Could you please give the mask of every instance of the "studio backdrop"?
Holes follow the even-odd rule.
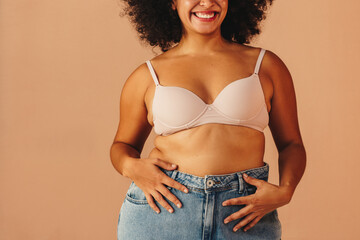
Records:
[[[119,122],[119,103],[121,90],[126,79],[135,68],[154,56],[154,52],[160,53],[159,49],[153,49],[140,41],[128,18],[120,16],[122,4],[120,0],[68,0],[58,1],[36,0],[0,0],[0,240],[82,240],[116,239],[116,230],[119,211],[130,181],[116,172],[110,161],[110,148]],[[292,75],[296,92],[300,128],[307,153],[307,164],[305,173],[290,203],[278,209],[283,231],[283,240],[360,240],[359,178],[360,134],[360,80],[359,75],[360,53],[360,1],[354,0],[275,0],[262,26],[262,32],[250,45],[273,51],[286,63]],[[277,152],[269,128],[265,130],[266,140],[266,152],[264,160],[270,164],[269,182],[278,184]],[[141,156],[146,157],[153,146],[154,132],[151,132]]]

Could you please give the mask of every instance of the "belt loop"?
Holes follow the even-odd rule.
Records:
[[[237,173],[238,177],[239,185],[239,193],[242,193],[244,190],[244,181],[241,173]]]
[[[176,170],[165,170],[167,171],[171,171],[169,175],[169,177],[175,180],[175,178],[177,174],[178,171]],[[167,186],[167,187],[170,191],[172,188],[173,187]]]
[[[171,178],[174,179],[175,179],[178,171],[175,169],[175,171],[174,169],[170,175]]]

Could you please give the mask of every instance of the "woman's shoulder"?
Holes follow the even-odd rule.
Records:
[[[258,56],[262,48],[263,50],[264,48],[265,51],[264,60],[266,55],[267,60],[270,60],[275,62],[277,61],[281,61],[280,57],[272,50],[268,48],[260,46],[241,45],[239,48],[239,51],[243,52],[244,54],[248,54],[254,56]]]
[[[266,75],[270,76],[279,71],[283,71],[287,68],[286,67],[284,63],[279,56],[270,49],[266,47],[260,46],[255,46],[238,44],[234,46],[233,52],[237,55],[238,58],[243,59],[248,59],[251,64],[252,65],[259,60],[259,57],[261,57],[261,49],[265,50],[263,57],[262,55],[261,63],[260,72],[261,70],[261,75]]]
[[[266,64],[272,64],[272,67],[282,67],[280,66],[285,64],[284,63],[278,54],[279,53],[275,53],[272,49],[262,48],[267,51],[265,51],[264,60],[265,61],[268,63]],[[266,60],[265,59],[266,56]]]
[[[271,79],[273,83],[282,81],[282,79],[289,79],[290,73],[285,63],[281,58],[277,52],[276,54],[273,50],[266,47],[258,46],[257,47],[253,46],[246,45],[242,45],[240,50],[239,50],[242,58],[246,58],[256,60],[260,55],[261,49],[266,50],[261,60],[260,71],[259,75],[265,76]]]
[[[267,75],[271,78],[274,83],[274,81],[278,81],[281,79],[290,75],[290,73],[285,63],[279,55],[279,54],[274,52],[274,51],[269,49],[265,49],[266,51],[264,56],[263,59],[261,67],[262,67],[263,71]]]
[[[144,96],[147,91],[148,88],[153,82],[151,74],[149,67],[146,62],[146,60],[143,61],[143,62],[134,67],[134,68],[125,81],[123,87],[127,86],[127,87],[142,93]]]

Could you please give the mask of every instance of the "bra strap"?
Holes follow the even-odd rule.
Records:
[[[151,63],[150,60],[147,60],[146,63],[149,69],[153,79],[157,87],[159,84],[159,82],[156,75]]]
[[[258,57],[256,64],[254,73],[257,74],[258,74],[262,60],[266,50],[264,49],[262,47]]]

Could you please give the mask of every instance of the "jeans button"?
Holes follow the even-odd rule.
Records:
[[[214,180],[210,179],[208,179],[207,182],[207,186],[210,187],[214,185],[215,184]]]

